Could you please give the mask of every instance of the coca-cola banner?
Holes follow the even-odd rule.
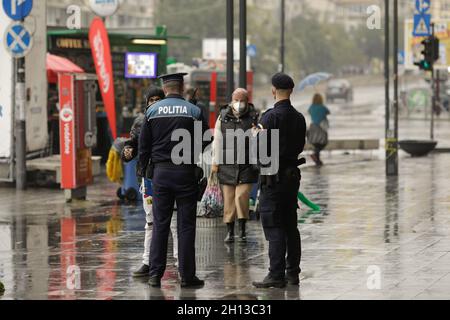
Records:
[[[110,44],[106,28],[101,18],[95,17],[91,24],[89,34],[89,39],[99,83],[99,89],[101,92],[113,138],[116,139],[117,137],[115,101],[114,85],[113,76],[112,59],[111,55]]]

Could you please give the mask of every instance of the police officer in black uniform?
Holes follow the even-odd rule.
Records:
[[[153,216],[154,220],[150,254],[150,275],[149,284],[154,287],[159,287],[166,268],[168,239],[175,200],[177,205],[177,224],[179,251],[178,256],[181,281],[181,287],[200,287],[204,285],[204,281],[196,278],[195,249],[196,219],[198,188],[198,169],[196,165],[199,154],[195,154],[195,144],[200,145],[200,152],[210,143],[203,141],[203,134],[209,129],[208,124],[203,120],[201,109],[183,99],[184,83],[184,73],[178,73],[161,76],[166,98],[152,105],[146,112],[146,121],[141,130],[139,146],[139,160],[141,164],[147,164],[147,177],[153,181]],[[182,142],[183,138],[178,140],[172,137],[173,132],[180,129],[184,132],[189,132],[190,150],[183,149],[179,152],[171,152]],[[195,136],[195,126],[200,126],[201,136]]]
[[[295,86],[293,79],[286,74],[278,73],[272,79],[272,92],[276,101],[274,108],[264,113],[260,121],[260,128],[267,131],[270,138],[270,130],[279,130],[279,141],[270,141],[270,143],[279,143],[279,166],[278,173],[274,175],[261,175],[260,214],[265,236],[269,243],[269,252],[270,264],[269,273],[263,281],[253,283],[254,287],[263,288],[273,287],[282,288],[286,286],[286,282],[293,285],[299,285],[301,246],[300,234],[297,225],[297,196],[300,185],[301,176],[298,167],[305,160],[298,157],[303,151],[305,145],[306,125],[304,116],[291,105],[290,97]]]

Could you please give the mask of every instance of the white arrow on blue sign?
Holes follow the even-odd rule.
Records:
[[[9,53],[15,58],[21,58],[27,55],[31,49],[32,45],[32,38],[31,33],[27,30],[25,26],[18,22],[11,24],[7,29],[5,33],[4,39],[6,48]]]
[[[431,0],[416,0],[416,9],[418,13],[423,14],[424,14],[430,10],[431,4]]]
[[[431,27],[431,15],[429,14],[416,14],[418,15],[414,15],[414,19],[413,36],[417,37],[430,36],[432,32]]]
[[[31,13],[33,6],[33,0],[3,0],[3,9],[7,16],[9,16],[12,20],[19,21],[24,19]]]

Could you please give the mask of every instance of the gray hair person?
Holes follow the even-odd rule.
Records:
[[[234,242],[234,232],[236,218],[239,223],[239,242],[246,242],[246,223],[249,219],[249,206],[250,194],[254,183],[258,182],[258,171],[255,166],[250,163],[250,143],[245,141],[247,132],[251,133],[252,127],[257,124],[259,114],[254,107],[249,101],[249,96],[248,91],[242,88],[237,88],[232,95],[232,101],[222,109],[216,123],[215,128],[213,147],[213,164],[212,171],[217,173],[219,181],[222,187],[224,199],[224,223],[227,223],[228,232],[224,242],[229,243]]]

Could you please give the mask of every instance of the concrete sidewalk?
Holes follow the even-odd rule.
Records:
[[[174,260],[170,258],[162,289],[158,290],[150,289],[144,281],[136,281],[130,276],[141,261],[143,239],[144,213],[139,206],[122,204],[114,199],[117,186],[103,179],[89,190],[89,201],[65,205],[62,191],[41,189],[17,193],[14,189],[0,189],[0,279],[7,287],[3,299],[434,299],[450,299],[450,154],[437,154],[425,158],[402,158],[399,179],[386,179],[384,175],[384,162],[378,160],[368,161],[353,155],[325,157],[326,166],[319,168],[306,166],[302,171],[302,192],[323,208],[320,212],[314,213],[303,207],[299,211],[299,226],[303,239],[302,274],[302,286],[265,290],[252,288],[251,282],[265,276],[268,267],[267,246],[259,221],[252,221],[249,226],[249,242],[245,245],[237,244],[228,246],[223,243],[226,231],[220,220],[199,219],[197,238],[198,275],[206,280],[206,287],[198,291],[180,289]]]

